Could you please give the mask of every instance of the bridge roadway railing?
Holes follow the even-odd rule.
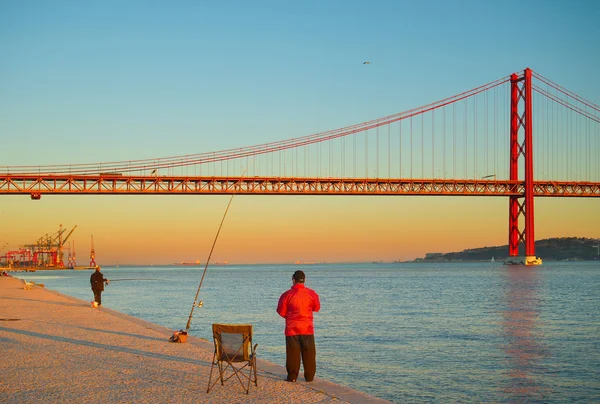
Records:
[[[41,195],[83,195],[119,195],[126,194],[149,195],[206,194],[285,195],[397,195],[502,196],[523,196],[525,192],[524,181],[496,180],[415,179],[393,178],[323,178],[273,177],[228,177],[182,176],[67,175],[0,175],[0,195],[30,195],[32,199],[40,199]],[[600,182],[552,181],[534,181],[534,197],[600,197]]]

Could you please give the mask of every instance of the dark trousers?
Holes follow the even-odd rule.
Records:
[[[93,290],[94,296],[94,301],[98,303],[98,305],[101,305],[101,295],[102,291],[100,290]]]
[[[293,336],[286,336],[286,367],[288,375],[287,378],[288,381],[296,381],[299,373],[301,359],[304,369],[304,377],[307,382],[312,381],[316,372],[316,351],[314,335],[297,335]]]

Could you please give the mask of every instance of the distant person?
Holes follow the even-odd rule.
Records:
[[[299,374],[301,358],[304,368],[304,377],[307,382],[311,382],[316,372],[316,351],[314,335],[313,312],[320,311],[320,302],[318,294],[305,286],[305,273],[297,269],[292,276],[292,288],[281,295],[277,308],[277,313],[285,319],[286,353],[286,362],[287,376],[286,381],[295,382]]]
[[[109,283],[109,280],[104,278],[103,274],[100,271],[100,267],[96,265],[95,271],[90,278],[91,288],[94,294],[94,300],[91,304],[95,307],[101,306],[101,294],[104,290],[104,285]]]

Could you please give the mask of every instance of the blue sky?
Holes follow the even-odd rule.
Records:
[[[52,163],[61,155],[84,162],[167,156],[224,149],[295,137],[345,126],[419,106],[529,67],[586,98],[596,100],[599,89],[595,77],[600,51],[599,4],[593,1],[410,1],[200,2],[155,2],[3,1],[0,5],[0,48],[4,61],[0,66],[0,129],[17,149],[27,145],[31,153],[6,156],[5,164],[23,164],[28,160]]]
[[[87,163],[163,157],[208,152],[293,138],[338,128],[414,108],[453,95],[529,67],[583,97],[599,104],[600,28],[600,2],[594,1],[239,1],[100,1],[19,1],[0,1],[0,138],[2,142],[0,165]],[[108,227],[103,240],[99,224],[85,221],[107,203],[105,198],[81,197],[53,199],[50,195],[37,205],[10,197],[0,198],[0,213],[7,233],[0,232],[0,241],[24,242],[54,229],[59,221],[80,225],[77,232],[94,232],[98,248],[113,238]],[[457,203],[472,211],[481,210],[481,222],[490,211],[503,218],[492,229],[464,230],[487,235],[480,242],[489,245],[506,243],[506,202],[468,198]],[[189,200],[144,198],[144,215],[191,209],[195,203],[214,210],[211,217],[220,217],[227,200],[219,197]],[[396,201],[417,217],[454,205],[435,199],[404,198]],[[390,250],[385,257],[416,256],[427,251],[443,251],[458,245],[444,245],[441,237],[438,245],[418,248],[402,254]],[[112,210],[102,211],[106,218],[137,210],[135,203],[111,201]],[[540,235],[591,235],[590,231],[546,229],[539,223]],[[24,217],[31,221],[30,232],[13,233]],[[569,202],[577,210],[598,208],[590,201]],[[383,201],[366,202],[361,211],[379,209]],[[558,201],[545,212],[552,214],[565,201]],[[91,209],[72,216],[73,207]],[[296,208],[309,210],[313,199]],[[266,199],[245,199],[250,206]],[[455,229],[457,224],[449,222],[443,231]],[[201,254],[190,254],[185,259],[203,258]],[[263,205],[282,203],[278,197]],[[142,228],[144,219],[134,223]],[[284,210],[279,218],[290,216]]]

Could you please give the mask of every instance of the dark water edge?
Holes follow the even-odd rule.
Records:
[[[594,262],[548,263],[539,268],[483,263],[415,264],[391,264],[255,265],[209,267],[200,296],[204,307],[195,310],[190,333],[209,340],[211,323],[252,323],[260,357],[284,365],[283,320],[274,311],[280,294],[289,287],[292,272],[299,267],[307,273],[307,284],[321,295],[322,309],[315,317],[317,349],[317,376],[395,402],[552,402],[600,402],[600,263]],[[104,306],[174,329],[185,328],[203,267],[103,267],[102,272],[110,279],[123,281],[110,283],[103,296]],[[45,284],[47,288],[90,301],[89,271],[41,271],[15,274],[22,278]]]

